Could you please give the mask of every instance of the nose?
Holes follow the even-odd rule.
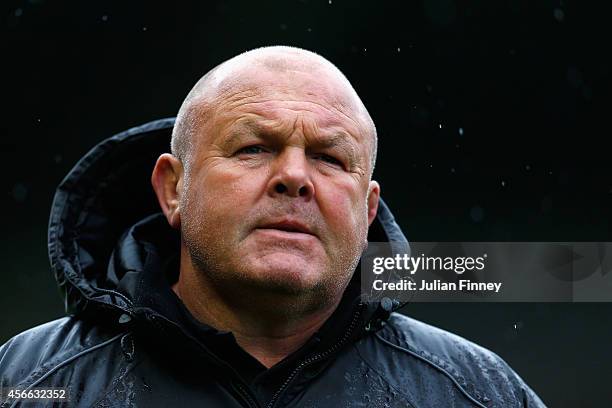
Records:
[[[299,148],[288,148],[276,157],[273,167],[273,173],[269,185],[268,191],[270,195],[275,196],[285,195],[296,198],[299,197],[309,200],[313,198],[315,192],[310,173],[309,164],[303,150]]]

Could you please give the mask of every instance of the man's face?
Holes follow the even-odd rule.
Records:
[[[368,193],[376,183],[370,182],[371,132],[337,79],[318,73],[297,72],[281,73],[260,69],[235,79],[213,101],[204,121],[194,136],[194,148],[180,201],[182,237],[194,263],[211,281],[225,285],[239,284],[291,295],[308,293],[319,296],[337,296],[345,287],[365,246],[368,226]]]

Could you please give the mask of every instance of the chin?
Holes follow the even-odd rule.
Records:
[[[248,280],[260,287],[277,292],[282,292],[296,294],[307,292],[319,286],[322,280],[322,272],[323,268],[319,268],[312,264],[299,259],[292,259],[292,257],[279,257],[276,259],[265,259],[252,265],[249,270],[244,271],[244,275],[248,276]]]

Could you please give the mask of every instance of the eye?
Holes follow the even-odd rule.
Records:
[[[325,154],[320,154],[315,156],[315,158],[316,158],[327,163],[341,167],[343,167],[343,165],[341,161],[337,159],[332,156]]]
[[[243,154],[255,154],[264,153],[267,151],[261,146],[257,145],[253,145],[251,146],[247,146],[240,149],[235,152],[236,155]]]

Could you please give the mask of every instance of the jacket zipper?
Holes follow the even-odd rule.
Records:
[[[244,387],[241,383],[237,383],[233,386],[236,390],[243,398],[247,403],[248,407],[260,407],[259,403],[253,399],[249,392]]]
[[[275,393],[270,401],[265,408],[273,408],[281,394],[285,391],[288,386],[302,369],[306,366],[325,358],[339,349],[348,341],[354,330],[358,320],[363,311],[364,305],[360,304],[359,310],[355,312],[349,327],[341,339],[324,352],[319,353],[303,361],[295,368],[282,385]]]

